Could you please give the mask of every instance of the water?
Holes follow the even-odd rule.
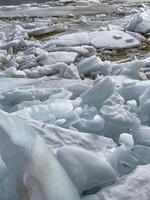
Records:
[[[0,0],[0,5],[15,5],[29,3],[41,3],[48,2],[48,0]],[[56,1],[58,0],[54,0]]]

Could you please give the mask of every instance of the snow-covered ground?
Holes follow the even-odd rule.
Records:
[[[149,190],[150,184],[149,178],[150,162],[150,58],[150,1],[108,1],[60,0],[46,3],[25,4],[0,7],[0,143],[0,200],[126,200],[150,200]]]

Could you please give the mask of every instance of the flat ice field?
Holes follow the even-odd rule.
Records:
[[[0,8],[0,200],[150,200],[150,86],[150,1],[131,1],[67,0],[58,0],[45,3],[33,3],[14,5],[7,5],[6,0]]]

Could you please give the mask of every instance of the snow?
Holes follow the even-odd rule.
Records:
[[[150,165],[145,165],[147,166],[139,166],[133,173],[122,179],[118,181],[116,185],[109,187],[103,190],[97,194],[98,198],[99,199],[108,200],[112,199],[119,200],[129,199],[130,200],[149,200],[150,196],[149,195],[149,171]]]

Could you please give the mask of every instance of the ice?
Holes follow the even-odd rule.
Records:
[[[141,96],[139,98],[140,108],[140,112],[141,114],[149,117],[150,115],[149,105],[150,101],[149,102],[150,92],[150,87],[148,87],[145,91],[144,90],[142,95],[141,93]]]
[[[12,114],[17,115],[18,115],[28,119],[32,119],[45,123],[52,124],[56,124],[57,126],[57,120],[65,119],[64,124],[61,126],[66,127],[67,127],[73,123],[73,122],[78,120],[79,118],[76,112],[75,112],[73,104],[68,100],[59,99],[57,100],[49,100],[45,102],[25,108],[22,110],[17,111]]]
[[[8,74],[8,78],[10,75],[10,77],[19,78],[25,78],[26,76],[25,72],[24,72],[20,70],[18,70],[14,67],[9,67],[11,68],[7,68],[4,72],[7,76]]]
[[[125,25],[127,29],[128,30],[133,32],[144,33],[149,33],[150,31],[150,9],[147,10],[142,12],[139,12],[131,17],[130,16],[130,21]]]
[[[144,91],[149,87],[150,87],[150,81],[148,80],[146,81],[144,81],[132,82],[128,84],[123,84],[123,86],[119,88],[117,89],[119,90],[117,90],[120,95],[126,100],[138,100],[139,97],[143,92]]]
[[[130,107],[130,111],[136,113],[138,112],[138,108],[137,101],[135,100],[130,100],[125,103]]]
[[[65,145],[72,147],[83,148],[81,149],[87,150],[94,153],[99,153],[103,152],[105,154],[109,148],[110,149],[111,149],[115,147],[115,145],[112,139],[97,135],[86,133],[81,132],[60,127],[52,125],[40,123],[36,121],[35,123],[35,120],[32,124],[33,128],[35,128],[46,141],[49,146],[55,151],[61,147],[62,147]]]
[[[44,101],[48,99],[50,95],[52,95],[60,92],[62,91],[61,87],[60,89],[52,89],[47,88],[43,89],[41,88],[37,88],[33,86],[29,86],[31,87],[26,87],[16,88],[9,91],[6,91],[1,93],[1,97],[0,102],[5,105],[8,105],[13,106],[20,103],[24,101],[30,101],[37,100]]]
[[[127,133],[122,133],[119,138],[119,142],[120,144],[124,144],[126,146],[131,149],[134,147],[134,143],[132,135],[131,135]]]
[[[12,177],[9,171],[2,160],[0,156],[0,196],[2,200],[19,200],[19,199],[15,186],[15,181],[13,179],[13,175]]]
[[[105,100],[103,105],[115,106],[116,105],[123,105],[125,102],[124,98],[116,92],[112,94],[109,98]]]
[[[58,38],[51,41],[53,43],[51,44],[56,44],[58,46],[73,46],[84,45],[88,45],[89,43],[89,36],[87,32],[78,32],[76,33],[68,34],[58,37]]]
[[[39,65],[50,65],[55,64],[61,62],[63,62],[67,64],[70,64],[74,62],[78,54],[74,52],[59,51],[57,52],[52,52],[47,54],[39,55],[37,58],[37,62],[38,60]]]
[[[79,73],[82,74],[88,75],[89,74],[93,72],[98,72],[104,75],[108,75],[111,71],[111,66],[109,61],[106,61],[104,62],[99,58],[95,56],[91,56],[91,57],[83,59],[79,64],[78,69]]]
[[[149,52],[150,34],[149,15],[150,11],[149,7],[138,2],[127,2],[120,3],[113,1],[113,7],[108,0],[104,1],[67,0],[63,1],[60,0],[42,4],[37,3],[33,4],[5,7],[0,7],[0,129],[0,200],[106,200],[122,200],[126,199],[149,200],[149,180],[150,146],[150,111],[149,107],[150,89],[150,56]]]
[[[105,105],[101,107],[100,111],[105,121],[105,127],[106,131],[105,135],[112,138],[116,141],[118,141],[120,134],[125,132],[127,133],[130,131],[128,130],[133,130],[140,126],[140,122],[139,118],[135,116],[135,115],[130,112],[129,113],[128,107],[127,107],[123,105],[117,105],[113,106]]]
[[[97,115],[94,115],[96,116],[92,119],[87,119],[89,120],[81,118],[77,121],[71,124],[71,126],[75,128],[81,132],[91,133],[98,134],[102,135],[103,134],[104,124],[105,122],[101,116]]]
[[[106,49],[122,49],[127,48],[136,47],[140,45],[140,42],[134,37],[122,31],[112,30],[110,31],[97,31],[90,33],[90,41],[91,45],[92,45],[97,48]]]
[[[111,200],[109,199],[122,200],[126,199],[131,200],[149,200],[150,197],[149,192],[150,177],[149,176],[150,165],[147,165],[143,166],[138,166],[138,167],[133,173],[126,177],[118,181],[115,185],[108,187],[97,193],[98,199],[103,200]]]
[[[39,66],[33,67],[30,71],[29,69],[25,69],[24,72],[26,73],[27,77],[32,78],[37,78],[45,76],[50,76],[55,75],[55,77],[70,79],[79,79],[79,74],[77,68],[74,64],[67,65],[66,63],[62,62],[57,62],[59,63],[49,65]]]
[[[140,166],[141,165],[145,165],[149,163],[150,163],[150,159],[149,155],[150,151],[150,147],[141,145],[135,145],[133,149],[134,155],[138,160]]]
[[[90,86],[84,83],[77,83],[74,85],[68,86],[67,89],[74,94],[72,95],[71,99],[74,99],[78,97],[90,88]]]
[[[141,127],[137,127],[133,132],[133,137],[135,145],[139,145],[150,146],[150,127],[146,126],[139,126]]]
[[[57,157],[59,161],[65,169],[69,175],[72,180],[75,184],[80,192],[81,193],[97,186],[101,187],[111,183],[116,180],[116,175],[111,166],[104,156],[103,154],[99,155],[99,157],[89,151],[84,150],[79,148],[71,147],[64,146],[63,148],[59,149],[57,153]]]
[[[99,200],[97,196],[95,195],[90,195],[86,196],[80,199],[83,200]]]
[[[98,107],[100,107],[105,100],[114,92],[115,86],[115,80],[114,82],[113,78],[109,77],[105,77],[105,78],[101,80],[95,85],[90,89],[86,91],[86,92],[81,95],[81,97],[84,103],[87,104],[92,105]]]
[[[58,25],[51,25],[53,26],[48,26],[37,28],[28,32],[28,34],[30,37],[34,36],[38,36],[46,34],[48,34],[53,33],[51,34],[55,33],[59,33],[67,30],[67,27],[66,26]]]
[[[112,67],[112,72],[114,75],[117,71],[118,73],[118,74],[127,76],[128,78],[137,79],[140,77],[140,68],[144,67],[144,62],[140,60],[134,59],[136,60],[134,60],[130,62],[117,64],[113,64]]]
[[[137,166],[138,164],[138,160],[134,155],[134,154],[127,146],[123,145],[121,145],[121,146],[113,150],[108,156],[108,158],[107,158],[110,163],[115,171],[117,172],[119,176],[122,176],[129,173],[134,170]]]
[[[66,200],[79,200],[80,198],[78,192],[76,188],[66,173],[53,155],[47,147],[42,139],[38,134],[27,122],[27,121],[15,116],[11,116],[1,111],[0,114],[0,130],[1,128],[0,137],[1,141],[0,148],[0,152],[3,160],[12,175],[13,175],[18,193],[21,199],[31,198],[34,200],[41,199],[46,200],[51,199],[55,200],[59,199]]]

